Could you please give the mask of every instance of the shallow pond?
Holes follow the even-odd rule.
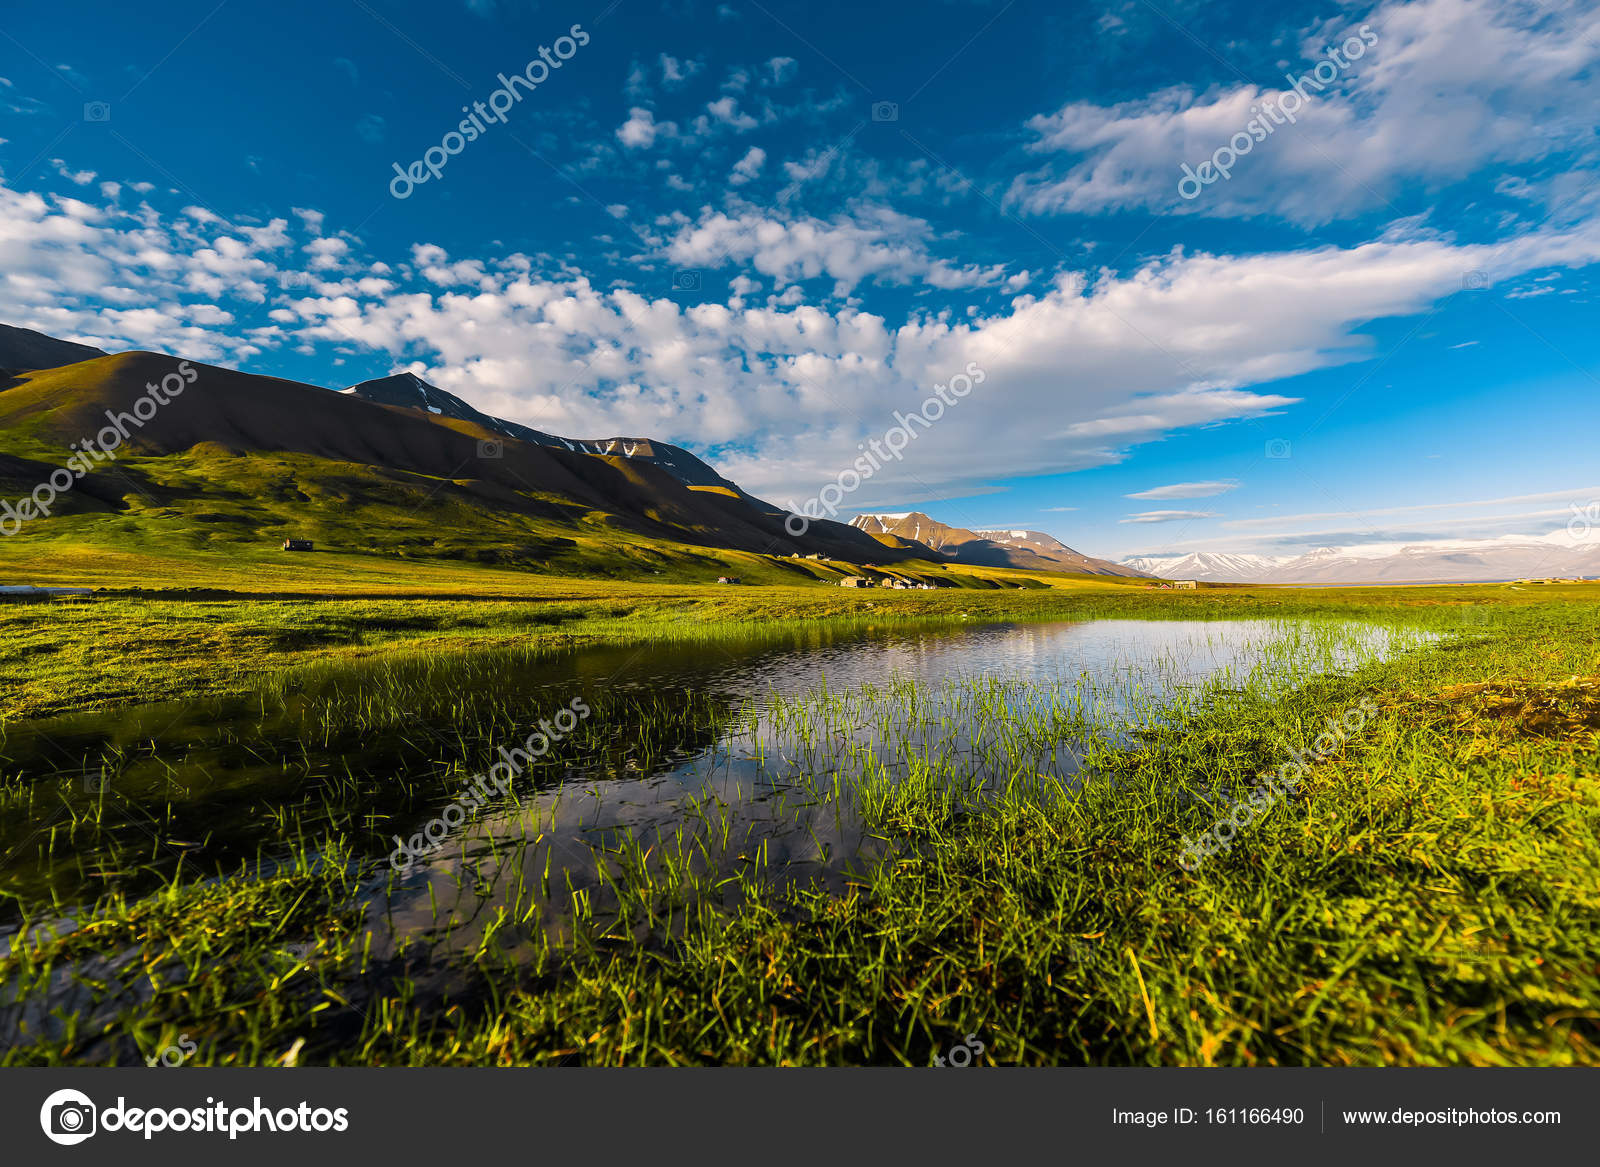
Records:
[[[907,773],[990,788],[1024,778],[1071,787],[1088,737],[1122,743],[1162,706],[1189,694],[1263,682],[1276,685],[1394,651],[1406,637],[1382,628],[1329,622],[1096,620],[1087,622],[811,632],[780,637],[605,647],[542,655],[505,651],[446,661],[421,658],[311,673],[267,696],[76,715],[10,726],[0,742],[1,943],[24,915],[70,917],[110,888],[136,895],[175,879],[227,878],[329,853],[369,871],[370,915],[387,948],[413,940],[470,944],[507,903],[533,928],[559,933],[573,892],[603,898],[609,872],[658,848],[703,872],[727,869],[838,889],[885,849],[873,811]],[[529,871],[555,878],[555,893],[528,891]]]

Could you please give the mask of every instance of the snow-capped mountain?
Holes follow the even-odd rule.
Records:
[[[1199,552],[1179,556],[1131,557],[1123,564],[1166,578],[1220,582],[1323,583],[1472,582],[1556,577],[1589,578],[1600,576],[1600,529],[1580,529],[1539,536],[1513,535],[1490,539],[1433,541],[1405,544],[1393,543],[1321,548],[1295,557]]]
[[[1274,557],[1244,554],[1194,552],[1185,555],[1161,557],[1133,557],[1122,560],[1124,565],[1159,577],[1171,579],[1190,579],[1219,582],[1260,581],[1285,561]]]

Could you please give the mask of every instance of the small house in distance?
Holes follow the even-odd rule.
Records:
[[[839,581],[839,586],[856,588],[872,586],[872,581],[866,577],[860,576],[847,576]]]
[[[722,576],[717,579],[718,584],[735,585],[742,583],[741,577],[736,577]]]
[[[1149,586],[1161,589],[1177,589],[1190,590],[1197,589],[1198,583],[1194,580],[1163,580]]]
[[[310,552],[314,550],[313,542],[309,540],[287,539],[282,543],[282,550],[287,552],[291,551],[300,552]]]

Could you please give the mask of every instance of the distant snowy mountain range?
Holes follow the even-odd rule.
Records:
[[[1471,582],[1556,577],[1600,577],[1600,526],[1586,531],[1581,526],[1575,531],[1562,530],[1545,536],[1506,536],[1489,539],[1435,541],[1407,544],[1394,543],[1322,548],[1298,556],[1278,557],[1238,553],[1194,552],[1177,556],[1141,556],[1122,559],[1124,566],[1167,578],[1217,582],[1318,583]]]

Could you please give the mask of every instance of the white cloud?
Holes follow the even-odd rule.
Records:
[[[1000,286],[1004,271],[958,266],[934,254],[935,232],[924,222],[867,205],[830,220],[705,211],[660,244],[660,262],[727,272],[728,301],[698,303],[596,285],[568,266],[521,254],[455,258],[436,245],[418,244],[404,262],[376,264],[352,235],[324,235],[322,218],[310,210],[263,225],[234,225],[194,207],[173,215],[0,188],[0,319],[113,347],[154,347],[210,361],[277,346],[310,351],[364,347],[401,363],[420,361],[429,379],[502,416],[575,437],[638,433],[714,452],[719,469],[748,488],[778,499],[809,496],[856,457],[858,448],[971,364],[984,380],[853,500],[868,508],[986,489],[993,480],[1114,464],[1131,448],[1188,427],[1263,416],[1295,404],[1260,385],[1372,356],[1370,322],[1416,315],[1460,290],[1463,271],[1486,271],[1494,286],[1600,260],[1600,221],[1467,246],[1403,229],[1364,245],[1238,256],[1172,251],[1125,274],[1064,272],[997,308],[900,311],[892,320],[849,299],[821,307],[797,281],[816,276],[848,291],[865,282]]]
[[[766,161],[766,153],[761,147],[753,147],[733,166],[729,179],[731,185],[741,185],[750,181],[759,175]]]
[[[704,63],[696,60],[681,60],[663,52],[659,59],[663,83],[670,87],[687,81],[702,70]]]
[[[716,122],[729,127],[740,133],[756,128],[759,123],[755,118],[740,110],[738,100],[731,96],[726,96],[707,104],[706,110]]]
[[[650,109],[642,107],[633,107],[630,111],[630,118],[616,130],[616,138],[628,149],[648,149],[654,144],[658,136],[671,137],[675,135],[677,127],[673,122],[656,122],[654,113]]]
[[[942,288],[974,287],[997,283],[1004,275],[1004,267],[956,266],[930,255],[927,247],[930,225],[883,207],[864,207],[852,215],[839,215],[826,221],[813,218],[777,219],[755,210],[731,214],[706,211],[697,222],[683,226],[665,249],[668,258],[681,267],[712,268],[729,262],[750,264],[756,271],[774,280],[779,286],[825,276],[834,280],[836,294],[843,295],[867,279],[892,284],[921,283]]]
[[[119,183],[104,183],[98,188],[106,204],[96,208],[78,200],[17,191],[0,184],[0,320],[111,348],[151,348],[182,353],[200,360],[237,359],[261,350],[228,330],[238,316],[225,301],[243,305],[264,303],[280,271],[270,256],[288,241],[282,219],[262,226],[231,224],[199,208],[186,208],[178,215],[164,218],[146,205],[132,211],[118,206]]]
[[[1162,500],[1210,497],[1222,494],[1237,488],[1239,484],[1235,479],[1197,482],[1178,483],[1128,494],[1124,497],[1145,500]]]
[[[95,171],[90,170],[72,171],[62,159],[50,159],[52,166],[58,174],[77,185],[84,186],[94,181],[97,176]]]
[[[1177,510],[1158,510],[1133,514],[1118,521],[1124,524],[1146,524],[1196,520],[1217,517],[1215,512]]]
[[[1397,182],[1411,179],[1438,186],[1489,165],[1509,166],[1592,145],[1592,111],[1600,101],[1600,11],[1592,3],[1557,5],[1528,0],[1391,0],[1362,15],[1338,18],[1309,32],[1288,70],[1299,78],[1366,22],[1378,41],[1322,92],[1307,86],[1311,98],[1292,125],[1279,125],[1237,162],[1230,179],[1206,186],[1191,203],[1177,195],[1182,163],[1198,166],[1249,124],[1263,103],[1277,104],[1287,90],[1236,84],[1199,93],[1181,86],[1110,106],[1080,101],[1029,121],[1034,151],[1060,160],[1014,181],[1007,202],[1034,214],[1093,213],[1136,207],[1225,215],[1274,214],[1311,225],[1382,204]]]
[[[828,312],[807,303],[795,284],[763,306],[745,302],[759,287],[736,282],[731,303],[689,306],[624,290],[601,291],[580,276],[546,281],[525,272],[489,274],[477,291],[309,299],[297,302],[304,336],[322,342],[350,337],[392,353],[427,351],[430,378],[488,410],[544,429],[582,436],[635,432],[718,450],[718,468],[749,488],[779,498],[808,496],[856,457],[857,447],[973,361],[986,379],[857,500],[865,507],[983,488],[998,472],[1006,477],[1067,471],[1118,461],[1126,449],[1184,427],[1259,416],[1293,405],[1293,400],[1251,386],[1369,356],[1369,345],[1356,330],[1377,317],[1410,315],[1459,290],[1462,270],[1520,271],[1600,259],[1600,231],[1526,237],[1493,247],[1455,247],[1436,239],[1396,240],[1275,255],[1232,257],[1173,253],[1124,278],[1064,276],[1040,296],[1023,296],[995,315],[920,314],[897,324],[849,305]],[[741,225],[739,235],[778,249],[766,264],[775,283],[797,262],[785,253],[792,225],[759,220]],[[724,237],[715,231],[684,253],[694,257]]]

